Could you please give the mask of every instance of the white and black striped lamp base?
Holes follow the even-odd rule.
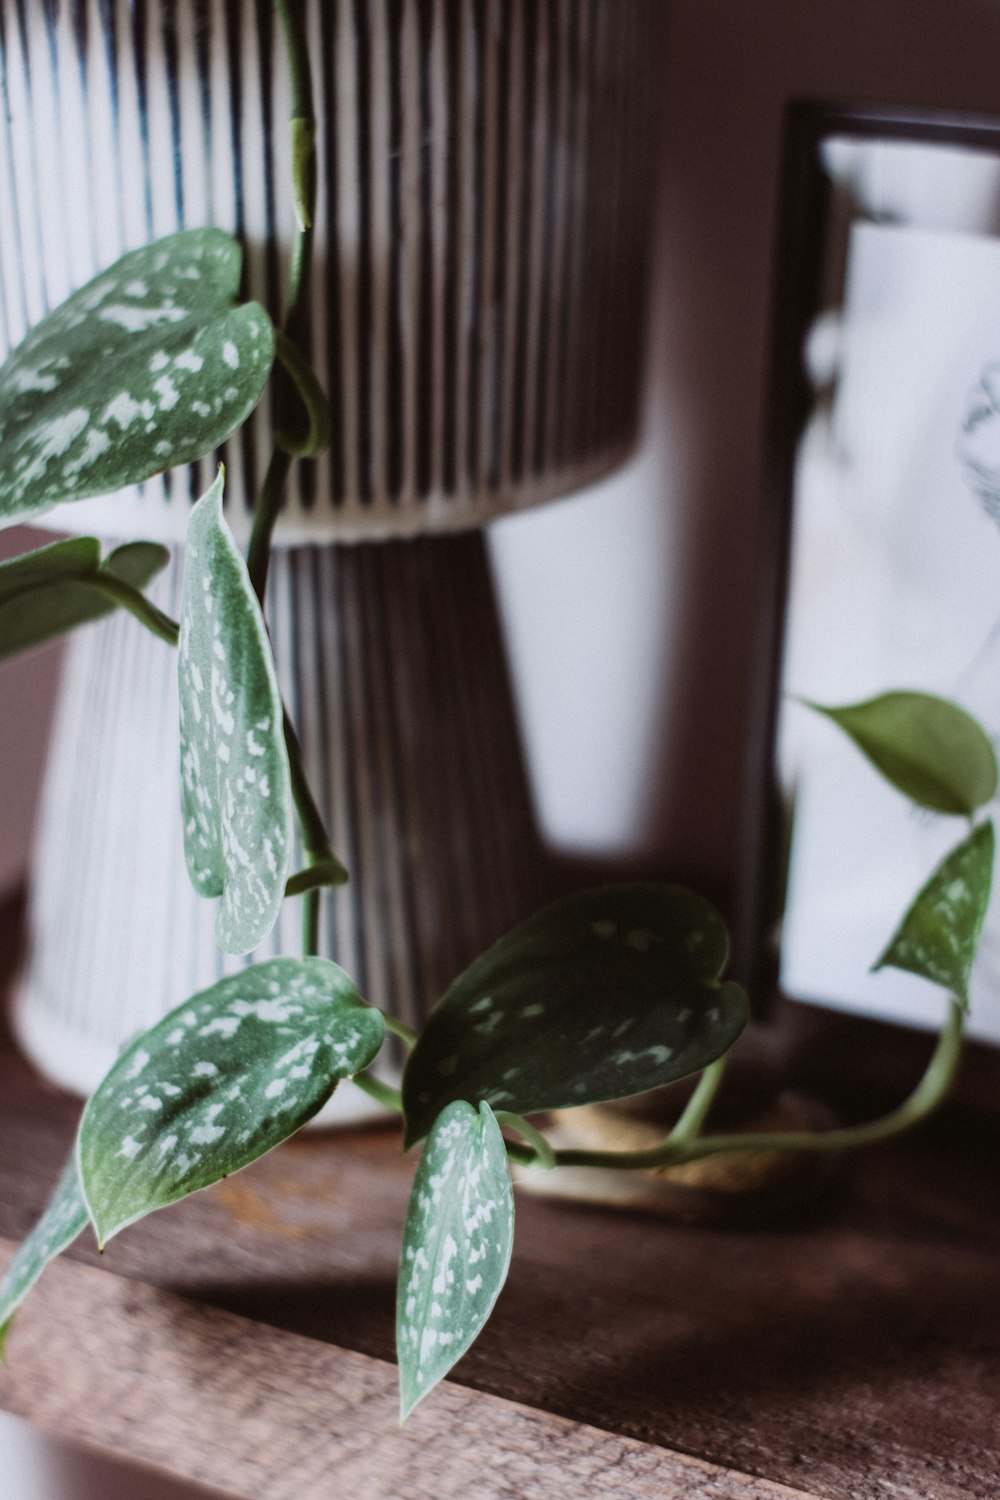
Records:
[[[374,1003],[417,1021],[467,960],[546,895],[481,534],[473,529],[495,516],[586,485],[625,458],[637,437],[666,0],[305,0],[316,87],[320,184],[308,354],[332,399],[333,442],[326,456],[296,468],[273,562],[269,609],[283,688],[352,884],[323,898],[321,941]],[[289,85],[270,0],[0,0],[0,357],[50,308],[124,251],[181,228],[213,224],[238,233],[246,248],[246,293],[277,310],[292,227],[285,130]],[[126,1037],[223,972],[208,908],[187,889],[177,809],[174,662],[124,617],[88,629],[69,648],[31,895],[31,947],[15,1019],[25,1046],[57,1081],[87,1092]],[[145,536],[180,546],[191,504],[210,482],[216,455],[123,494],[61,508],[53,524],[110,536]],[[227,517],[243,537],[271,444],[268,398],[227,450]],[[295,952],[297,915],[289,909],[272,942]],[[178,565],[161,587],[165,608],[177,608]]]

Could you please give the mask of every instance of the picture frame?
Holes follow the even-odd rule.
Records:
[[[796,699],[843,705],[896,689],[932,692],[957,701],[1000,736],[1000,636],[1000,119],[936,110],[798,100],[786,112],[768,387],[761,549],[740,940],[754,994],[792,998],[918,1028],[938,1025],[941,994],[913,975],[870,972],[914,893],[957,836],[953,820],[913,814],[832,725]],[[974,978],[970,1035],[1000,1043],[1000,903],[993,899]]]

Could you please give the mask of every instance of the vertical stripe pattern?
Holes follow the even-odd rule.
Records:
[[[463,527],[580,486],[621,460],[635,438],[644,329],[657,96],[665,0],[309,0],[306,16],[316,78],[320,191],[310,352],[333,402],[335,435],[329,454],[297,470],[280,534],[285,542],[365,538]],[[121,253],[179,228],[216,224],[240,234],[248,249],[246,292],[277,310],[292,228],[285,133],[288,79],[269,0],[0,0],[0,356],[47,310]],[[178,539],[211,464],[206,461],[129,493],[59,511],[58,525]],[[270,442],[266,397],[246,434],[228,444],[230,519],[243,535]]]

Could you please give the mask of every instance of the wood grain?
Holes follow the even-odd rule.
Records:
[[[495,1398],[446,1385],[400,1429],[394,1368],[380,1361],[268,1328],[70,1262],[50,1271],[44,1301],[25,1311],[12,1354],[14,1366],[0,1375],[0,1399],[9,1409],[57,1433],[255,1500],[339,1500],[346,1494],[377,1500],[513,1500],[517,1497],[590,1497],[599,1500],[815,1500],[807,1495]]]
[[[788,1226],[720,1231],[518,1197],[514,1267],[491,1324],[455,1372],[460,1386],[430,1397],[401,1437],[396,1428],[392,1356],[395,1264],[412,1168],[393,1129],[298,1138],[242,1174],[128,1230],[99,1258],[86,1238],[42,1282],[12,1335],[0,1402],[64,1432],[232,1489],[231,1463],[262,1479],[253,1496],[326,1495],[304,1481],[329,1470],[364,1496],[443,1496],[763,1495],[747,1474],[826,1500],[996,1500],[1000,1470],[1000,1133],[995,1115],[959,1109],[901,1143],[860,1157]],[[0,1053],[0,1237],[19,1240],[40,1212],[72,1137],[79,1105],[41,1084],[10,1050]],[[568,1456],[561,1488],[540,1457],[549,1416]],[[672,1468],[678,1452],[721,1467],[731,1488],[696,1466]],[[263,1451],[284,1452],[289,1431],[306,1468]],[[299,1489],[281,1489],[286,1473],[299,1475]]]

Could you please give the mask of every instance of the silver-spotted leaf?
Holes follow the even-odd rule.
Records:
[[[448,1105],[432,1126],[415,1178],[407,1213],[397,1289],[397,1346],[403,1419],[469,1348],[485,1324],[506,1279],[513,1243],[513,1195],[503,1137],[487,1103],[477,1110],[462,1101]]]
[[[192,510],[187,535],[179,640],[179,671],[182,801],[187,868],[195,889],[205,897],[222,896],[216,919],[216,939],[226,952],[245,953],[257,946],[274,926],[281,905],[292,852],[290,772],[283,732],[283,710],[265,625],[245,565],[222,515],[222,475]]]
[[[98,540],[82,536],[58,542],[0,564],[0,659],[42,644],[79,625],[104,617],[118,606],[91,583],[102,572],[142,590],[169,560],[169,550],[158,544],[143,542],[128,543],[112,551],[102,564]]]
[[[811,703],[807,705],[829,718],[843,729],[887,780],[916,804],[943,813],[969,816],[996,794],[998,775],[997,758],[991,740],[974,718],[950,701],[925,693],[896,691],[852,705],[833,707]]]
[[[969,983],[990,896],[996,841],[992,822],[987,821],[977,826],[941,863],[913,901],[891,941],[873,968],[892,967],[917,974],[945,988],[966,1006],[969,1002]]]
[[[725,926],[713,906],[693,892],[669,885],[625,884],[584,891],[554,904],[527,920],[486,951],[456,980],[433,1011],[408,1061],[403,1083],[407,1144],[420,1140],[444,1105],[457,1098],[520,1114],[636,1095],[701,1070],[730,1048],[746,1024],[749,1004],[739,985],[719,982],[729,952]]]
[[[0,369],[0,526],[47,510],[59,502],[107,493],[208,453],[246,420],[262,394],[274,357],[273,327],[264,309],[253,303],[235,305],[241,274],[241,250],[233,238],[219,229],[184,230],[124,256],[38,323]]]
[[[88,1225],[88,1214],[80,1189],[75,1153],[66,1164],[41,1219],[17,1251],[0,1283],[0,1356],[13,1317],[48,1264],[70,1245]]]
[[[362,1000],[344,970],[321,958],[271,960],[249,967],[196,995],[128,1046],[89,1100],[79,1130],[78,1159],[85,1200],[101,1244],[130,1223],[244,1167],[293,1134],[325,1104],[337,1082],[367,1067],[380,1049],[384,1028],[381,1014]]]

